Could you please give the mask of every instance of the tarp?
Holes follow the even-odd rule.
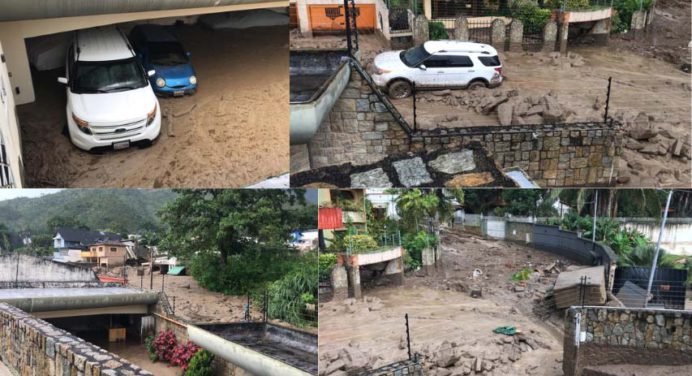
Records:
[[[343,213],[341,208],[318,208],[318,229],[322,230],[329,229],[338,229],[343,228]]]
[[[167,274],[170,275],[184,275],[184,274],[186,267],[184,266],[175,266],[170,268]]]

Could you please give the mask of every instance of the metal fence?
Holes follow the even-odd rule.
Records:
[[[687,270],[682,269],[662,268],[657,268],[652,283],[651,294],[648,304],[648,308],[685,309]],[[645,267],[620,267],[616,269],[613,290],[613,294],[627,307],[643,307],[647,301],[647,290],[651,268]]]

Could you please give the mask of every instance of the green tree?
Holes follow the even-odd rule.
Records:
[[[81,222],[77,216],[68,216],[56,215],[47,220],[47,228],[51,231],[55,231],[59,228],[73,228],[84,229],[89,230],[89,227],[85,224]]]
[[[438,196],[434,193],[430,193],[417,188],[398,191],[398,197],[396,200],[397,209],[402,219],[404,227],[410,231],[417,232],[422,221],[427,217],[431,218],[435,216],[439,202]]]
[[[0,223],[0,251],[7,251],[7,252],[11,251],[10,236],[10,231],[9,229],[4,223]]]
[[[166,233],[159,246],[174,255],[191,262],[191,274],[206,288],[231,294],[246,293],[264,283],[279,278],[292,268],[297,253],[287,245],[291,229],[295,228],[295,207],[305,204],[303,191],[287,190],[224,190],[207,189],[203,190],[180,190],[176,199],[159,212],[166,227]]]

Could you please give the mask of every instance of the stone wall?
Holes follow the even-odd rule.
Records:
[[[21,375],[79,375],[83,376],[116,375],[152,375],[152,374],[105,350],[74,336],[69,333],[14,307],[0,302],[0,361],[14,373]]]
[[[455,148],[473,141],[478,141],[485,147],[490,156],[501,169],[516,167],[523,169],[540,187],[561,186],[614,185],[617,175],[615,168],[615,156],[620,144],[620,138],[615,129],[596,123],[578,123],[535,126],[518,126],[451,129],[440,129],[423,132],[412,139],[411,151],[427,150],[432,151],[442,148]]]
[[[357,166],[376,162],[391,154],[402,154],[408,151],[408,138],[406,133],[393,118],[384,105],[374,93],[372,89],[355,68],[351,68],[351,78],[345,90],[336,102],[329,115],[322,123],[308,146],[310,154],[310,165],[311,169],[350,162]]]
[[[609,307],[572,307],[566,313],[563,360],[563,369],[565,376],[580,376],[584,367],[614,364],[667,365],[671,366],[692,364],[692,311],[641,309],[633,309]]]

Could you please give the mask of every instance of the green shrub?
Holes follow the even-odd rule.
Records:
[[[547,4],[550,8],[555,9],[561,8],[564,3],[564,8],[570,10],[583,9],[588,9],[590,6],[589,0],[548,0]]]
[[[214,355],[206,350],[198,350],[195,354],[191,359],[187,369],[184,376],[213,376],[214,374],[212,367],[212,363],[214,359]]]
[[[152,334],[145,338],[145,347],[148,354],[149,359],[153,362],[157,362],[158,361],[158,357],[156,353],[154,345],[155,335]]]
[[[406,270],[408,271],[412,270],[416,270],[420,268],[421,266],[421,261],[413,258],[410,253],[411,252],[406,252],[404,258],[405,271]],[[419,256],[420,258],[420,253]]]
[[[640,9],[640,0],[613,0],[613,7],[615,15],[612,20],[612,32],[617,33],[625,32],[629,30],[631,23],[633,13]],[[652,4],[652,0],[644,0],[641,6],[644,11],[649,10]]]
[[[515,273],[511,276],[512,281],[524,281],[529,279],[533,271],[531,268],[524,268],[519,271]]]
[[[536,4],[530,1],[518,1],[512,4],[512,16],[522,22],[524,26],[524,34],[534,34],[541,33],[544,27],[550,19],[552,11],[548,9],[539,8]]]
[[[361,234],[356,235],[348,235],[344,237],[344,246],[350,249],[352,253],[360,253],[370,251],[378,248],[377,242],[369,235]]]
[[[408,261],[405,257],[404,261],[408,270],[417,269],[422,263],[422,250],[428,247],[433,247],[437,245],[438,239],[433,235],[425,231],[420,231],[416,233],[406,233],[403,238],[403,246],[407,251]]]
[[[442,22],[429,22],[429,40],[437,40],[450,39],[444,25]]]
[[[318,286],[318,266],[316,260],[302,264],[279,280],[272,283],[269,287],[269,300],[268,315],[270,318],[282,320],[297,326],[315,325],[316,323],[311,316],[306,315],[306,309],[305,304],[309,301],[316,302]]]
[[[332,270],[336,266],[337,262],[337,255],[332,253],[319,253],[319,280],[327,280],[330,278]]]

